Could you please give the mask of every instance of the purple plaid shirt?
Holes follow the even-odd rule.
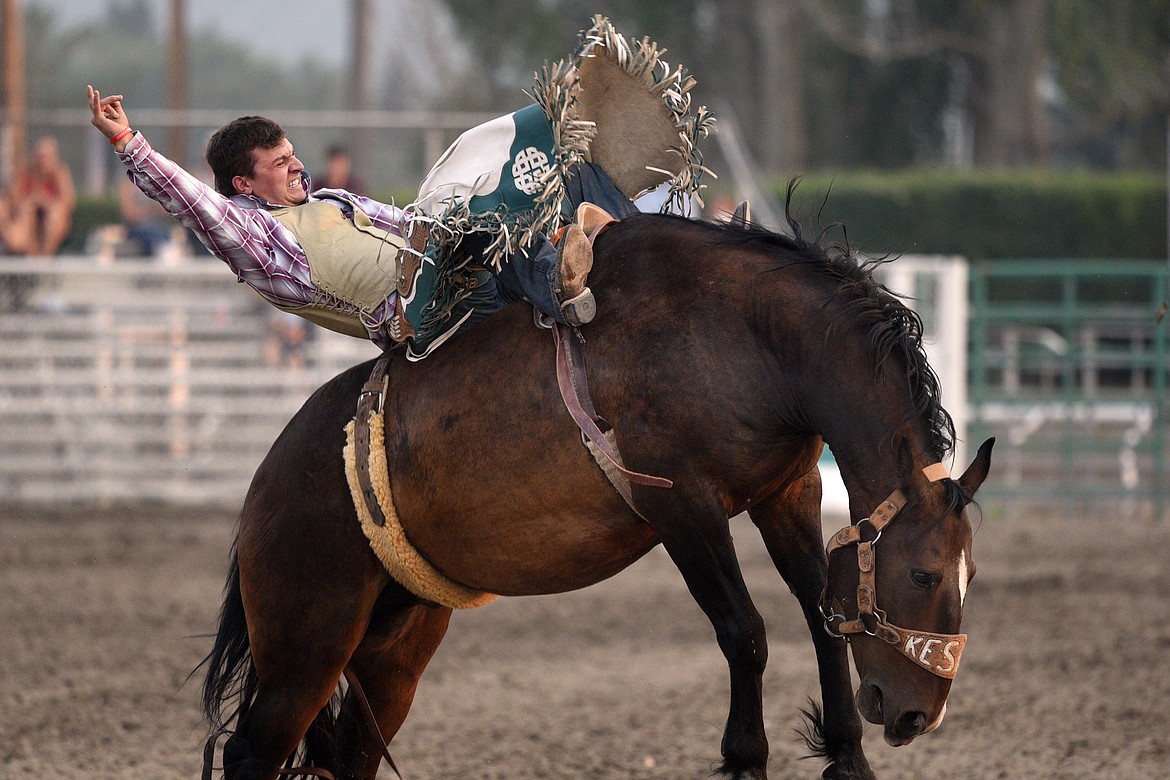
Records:
[[[136,133],[119,156],[135,185],[198,236],[210,252],[224,261],[238,277],[270,302],[282,307],[295,307],[330,298],[313,285],[306,255],[294,235],[266,211],[270,204],[254,196],[240,195],[228,199],[152,148],[141,133]],[[342,190],[323,189],[311,194],[310,201],[328,193],[350,203],[367,215],[375,226],[401,236],[405,219],[402,209]],[[393,293],[373,313],[374,326],[367,325],[372,341],[384,348],[393,343],[385,327],[396,302],[397,294]]]

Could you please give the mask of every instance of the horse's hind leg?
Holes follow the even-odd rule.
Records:
[[[815,468],[783,492],[749,509],[749,515],[760,531],[774,564],[799,601],[810,630],[817,655],[823,703],[823,717],[819,722],[814,718],[810,735],[810,747],[829,761],[823,777],[856,780],[875,777],[861,749],[862,724],[852,695],[846,643],[829,635],[824,628],[818,604],[827,578],[827,561],[823,547],[820,517],[821,489],[819,471]]]
[[[421,675],[445,635],[451,614],[451,608],[417,605],[383,616],[376,607],[369,630],[351,659],[350,666],[367,698],[382,736],[388,742],[392,740],[407,716]],[[344,700],[341,716],[343,722],[339,748],[341,763],[338,779],[373,780],[377,775],[384,747],[368,723],[352,687]]]
[[[248,509],[264,502],[247,504],[237,543],[241,594],[248,623],[251,658],[257,681],[256,691],[224,748],[225,779],[270,780],[298,746],[313,721],[329,701],[349,660],[364,635],[373,607],[388,579],[375,558],[363,549],[360,530],[346,526],[333,529],[294,511],[251,517]],[[341,563],[305,565],[304,550],[309,548],[321,560]],[[280,533],[267,532],[279,522]]]
[[[299,637],[291,624],[289,632],[273,631],[270,625],[265,625],[264,636],[253,634],[252,652],[258,680],[256,693],[239,720],[235,732],[225,744],[223,755],[225,780],[270,780],[277,776],[277,771],[295,751],[312,723],[331,698],[343,671],[360,639],[365,619],[357,620],[352,606],[331,616],[319,615],[313,618],[314,625],[331,626],[329,631],[322,632],[302,627]]]

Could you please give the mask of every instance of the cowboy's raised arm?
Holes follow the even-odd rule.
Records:
[[[140,133],[132,131],[119,95],[103,97],[90,85],[87,89],[92,124],[110,140],[134,184],[186,227],[192,230],[208,250],[227,264],[235,274],[271,302],[284,306],[302,305],[313,300],[314,291],[303,252],[292,234],[263,210],[243,208],[201,181],[173,161],[156,152]]]
[[[86,86],[91,114],[91,123],[112,142],[119,153],[123,152],[132,135],[128,119],[121,105],[123,95],[112,95],[103,99],[98,90],[94,89],[91,84]]]

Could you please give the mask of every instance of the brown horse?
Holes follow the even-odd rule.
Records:
[[[861,747],[862,724],[850,685],[846,644],[833,636],[848,617],[863,629],[849,641],[861,681],[856,701],[892,744],[903,744],[939,724],[951,684],[880,638],[886,621],[939,636],[958,632],[971,562],[972,531],[964,509],[989,470],[990,441],[958,480],[927,476],[953,445],[954,432],[920,342],[920,321],[843,248],[805,240],[791,217],[794,239],[758,229],[642,214],[624,220],[598,238],[592,282],[600,315],[583,330],[594,404],[615,429],[620,451],[629,468],[674,480],[671,488],[634,486],[632,513],[591,459],[558,394],[550,336],[532,326],[530,309],[513,305],[416,365],[395,354],[391,364],[385,433],[395,504],[411,542],[441,573],[473,588],[509,596],[563,592],[598,583],[662,543],[711,622],[730,669],[730,710],[723,737],[721,772],[735,778],[766,778],[768,747],[763,724],[761,679],[767,656],[764,627],[740,574],[727,518],[746,510],[763,536],[776,567],[803,607],[818,658],[823,707],[813,706],[808,742],[827,761],[826,778],[873,777]],[[374,778],[381,749],[351,686],[338,707],[330,703],[344,669],[350,668],[364,686],[384,738],[391,739],[407,716],[419,678],[446,631],[451,610],[422,602],[389,578],[363,538],[343,471],[344,430],[370,365],[350,369],[318,390],[290,422],[257,471],[243,507],[216,643],[209,657],[203,705],[214,730],[235,729],[224,748],[225,775],[232,778],[272,778],[300,747],[301,760],[345,778]],[[855,518],[865,518],[897,489],[907,505],[882,534],[874,584],[882,609],[862,615],[854,602],[862,576],[848,552],[834,553],[832,577],[821,539],[819,457],[826,441],[839,461]]]

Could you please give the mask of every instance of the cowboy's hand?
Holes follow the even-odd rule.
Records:
[[[92,116],[91,123],[108,138],[112,138],[130,125],[121,105],[123,95],[113,95],[103,99],[98,91],[88,84],[87,89],[89,104]]]

